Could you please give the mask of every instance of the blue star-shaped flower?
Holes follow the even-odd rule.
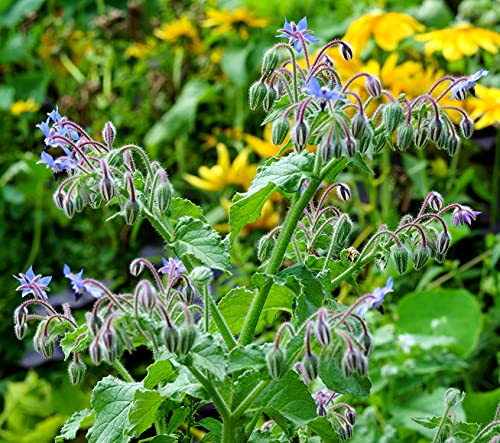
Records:
[[[315,97],[319,99],[323,102],[330,100],[338,100],[345,101],[345,99],[339,95],[340,88],[337,86],[332,90],[326,87],[321,87],[320,83],[313,75],[310,79],[309,84],[303,83],[303,91],[310,95]]]
[[[65,277],[69,279],[71,283],[71,286],[75,294],[77,300],[85,293],[90,295],[95,298],[100,298],[103,292],[100,288],[94,287],[90,284],[84,283],[83,274],[84,270],[83,269],[77,274],[72,273],[70,267],[65,263],[63,270]]]
[[[54,159],[51,155],[44,151],[41,154],[41,159],[36,163],[45,164],[49,168],[56,174],[72,169],[76,169],[76,161],[72,156],[70,152],[65,149],[69,155],[60,157]]]
[[[489,74],[489,71],[482,69],[475,73],[471,75],[465,80],[456,84],[451,90],[451,99],[458,98],[456,99],[463,100],[465,97],[465,91],[468,89],[473,89],[475,86],[477,81],[481,78]]]
[[[391,275],[387,281],[386,285],[382,288],[378,287],[371,293],[371,297],[367,299],[364,303],[361,304],[357,311],[357,315],[364,316],[369,308],[381,308],[382,304],[385,297],[388,293],[393,291],[393,280]]]
[[[474,211],[470,207],[466,206],[462,206],[456,209],[453,213],[451,221],[456,227],[460,224],[467,224],[471,225],[472,221],[476,219],[476,217],[482,212]]]
[[[186,269],[182,261],[178,257],[166,259],[162,257],[163,266],[159,270],[160,273],[165,274],[170,274],[172,271],[172,279],[186,272]]]
[[[303,45],[302,40],[312,43],[318,42],[320,40],[310,34],[313,32],[307,28],[307,17],[303,17],[297,25],[294,21],[288,23],[286,16],[283,29],[279,29],[280,34],[275,36],[279,38],[283,37],[289,39],[289,44],[293,44],[295,49],[300,53],[302,51]]]
[[[21,273],[20,272],[19,277],[14,275],[12,276],[21,284],[16,289],[16,291],[22,291],[22,298],[29,294],[33,294],[34,296],[46,301],[48,298],[46,291],[50,282],[52,278],[51,276],[41,277],[43,276],[39,274],[35,275],[31,265],[25,274]]]

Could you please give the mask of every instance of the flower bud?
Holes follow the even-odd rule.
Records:
[[[386,133],[393,133],[401,122],[404,120],[404,113],[401,107],[398,103],[394,102],[389,102],[383,107],[382,118],[383,126],[385,127]]]
[[[369,150],[372,145],[372,140],[373,134],[371,133],[371,129],[370,129],[359,139],[358,144],[358,151],[362,154],[366,154]]]
[[[178,350],[182,355],[186,355],[191,349],[195,341],[197,333],[196,328],[191,324],[186,324],[181,325],[183,326],[180,328],[179,337],[179,345]]]
[[[277,99],[278,95],[278,91],[273,87],[268,87],[266,95],[263,102],[263,109],[267,112],[269,112],[272,108]]]
[[[25,336],[27,331],[27,324],[26,322],[21,324],[20,323],[16,323],[14,327],[16,337],[18,340],[22,340]]]
[[[76,360],[72,360],[69,365],[68,368],[68,373],[70,380],[71,384],[75,386],[79,385],[84,376],[86,369],[86,367],[85,363],[80,360],[74,361]]]
[[[111,149],[116,135],[116,129],[112,122],[108,121],[104,126],[102,133],[103,140],[104,140],[108,148]]]
[[[333,157],[338,159],[342,157],[344,154],[344,144],[342,140],[336,138],[332,138],[332,143],[333,147],[332,154],[333,152]]]
[[[429,138],[432,142],[437,143],[443,131],[443,124],[441,120],[437,119],[433,119],[429,125]]]
[[[380,81],[376,76],[370,75],[366,77],[365,86],[368,92],[372,97],[376,98],[380,97],[380,96],[382,92],[382,86]]]
[[[276,243],[274,237],[271,235],[265,235],[261,237],[258,243],[257,256],[260,262],[263,263],[269,258]]]
[[[193,304],[196,292],[195,288],[189,282],[185,282],[185,285],[182,287],[181,292],[183,296],[184,300],[187,305],[189,305]]]
[[[371,335],[368,333],[364,333],[364,331],[359,340],[361,345],[363,346],[363,351],[364,355],[368,357],[370,356],[373,349],[373,341]]]
[[[275,146],[281,145],[285,140],[290,128],[290,123],[288,118],[282,117],[273,121],[272,126],[271,134],[272,142]]]
[[[349,137],[349,138],[345,140],[345,151],[347,155],[349,158],[353,158],[355,156],[356,152],[357,144],[355,139]]]
[[[428,130],[424,127],[423,126],[418,128],[417,129],[415,133],[415,138],[414,143],[415,141],[415,145],[418,149],[422,149],[426,146],[428,139]]]
[[[76,213],[77,212],[79,213],[82,212],[86,204],[84,198],[78,193],[76,196],[74,201]]]
[[[368,359],[362,354],[358,354],[358,357],[356,363],[356,372],[361,376],[366,376],[368,372]]]
[[[102,361],[103,357],[103,353],[101,348],[99,344],[94,340],[90,346],[89,349],[89,353],[90,357],[94,364],[98,364]]]
[[[422,268],[428,260],[430,256],[430,252],[428,247],[426,245],[425,247],[421,244],[419,244],[414,250],[412,259],[414,264],[415,270],[418,270]]]
[[[196,266],[189,274],[189,280],[193,282],[193,284],[201,286],[206,286],[210,284],[213,278],[213,274],[210,268],[203,266]]]
[[[27,308],[22,306],[19,306],[14,312],[14,323],[17,325],[25,325],[26,323],[28,312]]]
[[[385,147],[387,143],[387,140],[383,133],[378,136],[373,137],[372,143],[373,147],[373,152],[376,153],[380,153]]]
[[[334,144],[332,138],[327,134],[325,134],[320,143],[318,149],[322,159],[324,163],[326,163],[331,160],[334,156]]]
[[[336,251],[342,250],[346,245],[348,241],[353,228],[352,222],[347,214],[342,214],[335,225],[332,240],[334,243]]]
[[[75,210],[75,206],[73,200],[70,196],[66,196],[63,202],[63,210],[65,214],[68,218],[72,218],[74,214]]]
[[[443,197],[438,193],[434,191],[433,191],[430,196],[428,200],[429,205],[434,211],[438,211],[443,207],[444,201]]]
[[[107,329],[102,333],[101,338],[104,349],[108,351],[112,350],[115,346],[116,342],[116,336],[113,330],[111,329]]]
[[[354,426],[356,419],[356,412],[354,408],[348,407],[347,407],[344,413],[344,416],[349,423],[353,426]]]
[[[451,388],[446,391],[444,400],[445,406],[447,408],[456,406],[462,402],[465,396],[465,392],[460,392],[459,390],[454,388]]]
[[[294,144],[295,148],[297,152],[301,152],[306,146],[309,134],[309,130],[307,124],[303,121],[298,121],[292,129],[292,140]]]
[[[344,42],[343,41],[340,48],[342,57],[347,61],[351,60],[353,57],[353,51],[350,45]]]
[[[158,208],[161,213],[167,211],[170,207],[172,196],[172,188],[169,182],[165,182],[161,181],[157,186],[155,190],[155,200]]]
[[[41,353],[42,353],[44,357],[48,359],[52,357],[54,353],[54,343],[53,339],[50,338],[42,335],[40,342],[41,347],[40,345]]]
[[[114,196],[115,187],[114,189],[114,183],[108,176],[104,176],[101,180],[99,185],[100,191],[104,201],[109,202]]]
[[[94,337],[97,336],[99,331],[104,323],[104,321],[102,317],[98,314],[95,315],[89,312],[86,316],[87,316],[87,324],[90,330]]]
[[[327,347],[331,341],[331,334],[330,329],[328,323],[324,319],[323,311],[321,311],[314,325],[314,333],[317,341],[320,345],[323,348]]]
[[[405,245],[401,244],[402,245],[395,245],[392,250],[392,258],[396,268],[399,274],[404,274],[408,267],[409,255],[409,251]]]
[[[436,243],[436,249],[439,254],[444,254],[448,251],[451,241],[451,237],[450,235],[447,231],[443,231],[438,235]]]
[[[176,353],[179,347],[180,336],[178,330],[174,325],[170,326],[166,325],[162,330],[162,338],[165,345],[170,352]]]
[[[455,94],[455,98],[460,101],[461,101],[465,100],[466,96],[466,88],[462,88],[457,88]]]
[[[136,259],[131,262],[129,269],[129,271],[132,276],[136,276],[136,277],[141,274],[144,269],[145,265],[143,261],[139,259]]]
[[[66,195],[64,191],[60,190],[56,190],[53,195],[53,199],[55,204],[57,208],[63,210],[64,206],[64,202]]]
[[[137,285],[135,291],[135,296],[140,304],[147,310],[145,311],[151,311],[155,308],[156,304],[156,292],[153,288],[151,284],[148,280],[141,280]]]
[[[368,130],[369,129],[368,122],[366,116],[359,113],[358,113],[352,118],[351,123],[351,130],[352,134],[356,139],[360,139]]]
[[[280,61],[280,54],[278,48],[272,47],[266,51],[263,57],[262,64],[262,77],[266,77],[272,73],[277,67]]]
[[[272,347],[266,356],[266,361],[267,365],[271,378],[275,379],[281,377],[284,371],[285,365],[285,355],[283,351],[279,348]]]
[[[250,86],[249,93],[249,106],[251,110],[254,110],[261,106],[267,93],[267,85],[261,81],[257,81]]]
[[[450,156],[454,156],[457,152],[460,145],[460,140],[455,136],[451,134],[448,138],[447,141],[447,150]]]
[[[474,129],[474,124],[472,120],[468,117],[464,116],[460,122],[460,125],[459,125],[462,136],[466,139],[470,139],[472,137]]]
[[[316,411],[317,415],[321,417],[323,416],[327,416],[328,413],[326,409],[323,405],[324,404],[319,404]]]
[[[34,336],[33,337],[33,347],[36,352],[41,353],[42,353],[42,346],[41,342],[43,334],[43,331],[46,324],[46,321],[40,321]]]
[[[346,201],[350,200],[352,193],[350,188],[347,184],[341,183],[336,188],[337,195],[340,200],[345,202]]]
[[[308,379],[311,381],[315,380],[318,376],[319,370],[319,361],[317,357],[313,354],[306,354],[303,359],[302,362],[305,373]]]
[[[415,130],[412,124],[405,122],[400,125],[398,129],[397,138],[397,146],[401,151],[405,151],[413,145],[415,134]]]
[[[140,213],[140,206],[137,200],[128,200],[125,204],[124,212],[124,216],[125,220],[128,225],[133,225],[137,220]]]
[[[456,443],[456,439],[454,437],[450,437],[446,439],[444,443]]]

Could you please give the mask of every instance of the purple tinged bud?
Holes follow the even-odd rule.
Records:
[[[86,316],[87,318],[87,324],[90,330],[94,337],[97,336],[100,330],[104,323],[104,321],[102,317],[98,314],[94,315],[94,314],[89,312]]]
[[[75,209],[78,213],[82,212],[86,204],[82,196],[78,193],[79,194],[76,194],[74,201]]]
[[[320,345],[323,348],[327,347],[331,341],[331,334],[330,329],[328,323],[323,319],[325,310],[321,310],[316,321],[314,325],[314,333],[317,341]]]
[[[364,331],[359,340],[361,344],[363,347],[363,352],[366,357],[368,357],[371,355],[373,348],[373,341],[371,335],[368,333],[364,333]]]
[[[356,372],[361,376],[366,376],[368,372],[368,359],[362,354],[358,354],[358,358],[356,364]]]
[[[261,106],[266,96],[268,88],[266,84],[261,82],[262,81],[257,81],[250,86],[249,91],[249,106],[251,110],[256,110],[260,106]]]
[[[101,180],[99,186],[101,194],[105,202],[109,202],[114,196],[115,192],[114,182],[107,176],[104,176]]]
[[[40,344],[41,352],[44,357],[48,359],[52,357],[54,353],[54,342],[52,338],[46,336],[42,336],[40,340]]]
[[[176,353],[179,347],[179,343],[180,337],[178,329],[173,325],[169,325],[171,326],[166,325],[162,331],[162,338],[165,345],[170,352]]]
[[[470,139],[472,137],[474,129],[474,124],[472,120],[468,117],[464,116],[460,122],[460,125],[459,125],[462,136],[466,139]]]
[[[27,330],[27,323],[16,323],[14,327],[15,334],[17,339],[20,340],[21,340],[25,337]]]
[[[435,211],[437,212],[438,211],[443,207],[444,201],[443,197],[438,193],[434,191],[433,191],[430,196],[428,202],[429,206]]]
[[[86,370],[86,364],[80,360],[72,360],[68,367],[68,373],[70,380],[71,384],[75,386],[79,385],[83,378]]]
[[[345,202],[346,201],[350,200],[352,193],[350,187],[346,184],[341,183],[336,189],[337,195],[340,200]]]
[[[66,196],[65,192],[61,190],[61,191],[56,190],[53,195],[53,199],[56,206],[58,208],[62,210],[63,210],[64,206],[64,201]]]
[[[140,214],[140,206],[137,200],[128,200],[125,205],[124,212],[124,216],[125,220],[128,225],[133,225],[137,220]]]
[[[451,242],[451,237],[449,233],[445,231],[442,231],[438,236],[436,243],[436,248],[437,252],[441,255],[445,254],[448,250]]]
[[[129,269],[129,271],[131,275],[136,277],[140,275],[144,269],[145,265],[143,261],[140,259],[136,259],[131,262]]]
[[[190,283],[186,282],[186,284],[182,287],[181,292],[184,298],[184,302],[188,305],[189,305],[193,304],[195,296],[195,292],[196,292],[194,288]]]
[[[334,149],[332,137],[330,137],[327,133],[322,139],[319,145],[318,149],[322,159],[324,163],[326,163],[331,160],[334,156]]]
[[[311,381],[315,380],[318,376],[319,370],[319,361],[317,357],[313,354],[307,354],[304,357],[303,361],[302,359],[302,366],[303,364],[304,371],[308,379]]]
[[[346,407],[346,409],[344,413],[344,416],[349,423],[353,426],[354,426],[356,419],[356,412],[354,408],[350,407]]]
[[[272,143],[276,146],[280,145],[284,142],[287,135],[290,129],[290,123],[287,117],[282,117],[273,121],[271,132]]]
[[[332,139],[333,149],[332,154],[333,152],[333,157],[338,159],[342,157],[344,153],[344,145],[343,141],[333,138]]]
[[[355,156],[356,152],[357,145],[356,141],[352,138],[349,138],[345,140],[345,151],[347,155],[349,158],[353,158]]]
[[[443,124],[441,120],[437,119],[433,119],[429,125],[429,139],[433,142],[437,144],[443,131]]]
[[[399,245],[395,245],[392,250],[392,258],[396,268],[399,274],[403,274],[407,271],[409,259],[409,253],[408,249],[404,244]]]
[[[116,342],[116,336],[113,330],[111,329],[107,329],[102,333],[101,338],[104,348],[109,352],[115,348]]]
[[[414,140],[415,134],[415,130],[412,124],[405,122],[400,125],[398,129],[397,138],[397,146],[401,151],[405,151],[412,146]]]
[[[375,76],[371,75],[367,77],[366,78],[365,85],[368,92],[372,97],[377,98],[381,96],[382,90],[382,86],[380,80]]]
[[[324,404],[319,404],[316,411],[317,415],[321,417],[327,416],[327,412],[328,413],[326,409],[323,405]]]
[[[104,140],[108,148],[111,149],[116,135],[116,129],[112,122],[108,121],[104,126],[102,133],[103,140]]]
[[[14,312],[14,321],[16,325],[25,325],[26,323],[28,312],[26,308],[26,307],[19,306]]]
[[[347,61],[350,61],[353,57],[353,52],[352,47],[348,44],[344,42],[341,43],[340,49],[342,57]]]
[[[271,378],[275,379],[280,378],[284,371],[285,367],[285,355],[283,351],[279,348],[272,347],[266,356],[266,361],[267,365]]]
[[[156,292],[151,284],[148,280],[141,280],[137,285],[135,291],[135,297],[137,297],[139,303],[144,307],[146,311],[151,311],[155,308],[157,300],[156,299]]]
[[[309,134],[309,130],[307,124],[303,121],[298,121],[292,130],[292,140],[294,144],[296,151],[301,153],[306,146]]]
[[[98,364],[102,361],[103,357],[102,349],[101,348],[98,343],[94,340],[90,346],[89,349],[89,353],[90,357],[94,364]]]

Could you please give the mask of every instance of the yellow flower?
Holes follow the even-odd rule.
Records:
[[[442,53],[444,58],[449,61],[456,61],[462,58],[476,54],[480,48],[492,53],[496,53],[500,44],[500,33],[490,30],[475,27],[467,23],[459,23],[455,27],[430,32],[418,35],[414,38],[418,41],[425,43],[425,51],[428,56],[437,51]]]
[[[125,58],[130,59],[128,58],[144,59],[148,54],[153,47],[152,43],[147,43],[137,42],[127,47],[125,51]]]
[[[161,27],[154,30],[153,34],[161,40],[181,46],[187,41],[193,51],[198,53],[201,48],[201,43],[199,37],[198,30],[190,19],[185,14],[178,19],[168,23],[163,24]]]
[[[243,136],[241,127],[228,128],[222,129],[217,127],[213,129],[212,134],[208,134],[201,136],[204,140],[201,146],[203,149],[216,147],[219,142],[223,142],[227,140],[234,141],[241,141]]]
[[[237,185],[246,190],[249,188],[250,184],[256,173],[257,165],[248,163],[248,158],[250,153],[250,149],[244,149],[237,155],[232,164],[231,163],[227,147],[223,143],[218,143],[216,147],[218,156],[217,164],[212,167],[202,166],[198,169],[199,177],[189,174],[185,174],[184,177],[188,183],[198,188],[209,191],[221,191],[230,185]]]
[[[255,28],[264,27],[269,21],[255,17],[254,12],[248,8],[244,7],[241,7],[231,11],[225,8],[220,10],[211,8],[206,11],[207,17],[203,22],[203,27],[214,27],[214,34],[224,34],[233,31],[239,32],[243,39],[247,39],[249,35],[247,28]]]
[[[375,11],[363,16],[351,23],[343,39],[353,47],[354,52],[361,52],[372,34],[377,45],[381,48],[387,51],[395,51],[400,41],[412,35],[417,31],[422,31],[426,28],[412,17],[406,14],[397,12],[391,12]]]
[[[468,105],[471,107],[470,116],[473,120],[479,118],[475,123],[475,129],[481,129],[494,124],[499,125],[500,123],[500,89],[496,88],[488,88],[478,84],[475,86],[476,96],[478,97],[468,99]]]
[[[13,103],[10,107],[10,113],[13,115],[19,115],[25,113],[38,111],[40,109],[40,105],[35,102],[33,98],[30,97],[28,100],[24,101],[17,101]]]
[[[271,133],[272,125],[267,123],[264,130],[263,139],[250,134],[245,134],[244,139],[248,146],[261,157],[266,158],[271,157],[277,155],[280,150],[287,142],[289,137],[285,141],[281,146],[277,146],[272,143],[271,138]]]

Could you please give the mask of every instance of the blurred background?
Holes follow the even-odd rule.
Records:
[[[285,15],[291,22],[307,16],[309,27],[321,41],[342,37],[353,46],[355,57],[349,63],[332,53],[343,81],[361,70],[378,75],[394,96],[404,93],[411,98],[426,92],[443,74],[469,75],[485,68],[491,72],[464,102],[449,102],[468,111],[475,121],[475,134],[453,157],[431,145],[423,151],[385,152],[373,160],[374,177],[352,169],[340,178],[352,186],[356,198],[350,209],[357,227],[354,245],[359,246],[382,222],[395,227],[402,214],[416,212],[429,190],[439,191],[447,203],[458,201],[482,213],[473,225],[452,229],[452,247],[444,263],[429,262],[420,272],[412,270],[396,282],[384,316],[377,313],[370,318],[377,346],[369,369],[375,387],[370,398],[353,401],[363,413],[356,426],[354,442],[428,442],[426,431],[410,419],[441,414],[443,391],[452,385],[468,392],[461,414],[470,421],[488,423],[500,398],[500,279],[497,268],[500,255],[499,187],[500,183],[500,7],[498,0],[308,1],[211,1],[0,0],[0,282],[3,295],[0,299],[0,442],[49,442],[72,412],[87,407],[93,384],[110,369],[100,365],[77,389],[69,385],[61,355],[48,361],[31,350],[30,340],[16,341],[11,314],[21,301],[12,274],[24,273],[32,264],[36,274],[52,275],[52,303],[70,302],[83,318],[86,300],[76,305],[61,272],[64,263],[106,282],[114,291],[126,287],[128,264],[139,254],[160,262],[161,240],[148,225],[125,226],[120,217],[107,221],[112,212],[86,209],[69,220],[53,205],[54,177],[43,165],[36,164],[43,146],[43,135],[36,127],[57,104],[59,111],[97,137],[108,119],[117,127],[117,143],[136,143],[146,147],[152,158],[165,165],[177,192],[202,205],[210,222],[222,232],[227,232],[227,210],[233,192],[247,190],[259,162],[279,151],[270,141],[270,128],[260,124],[265,114],[248,110],[247,87],[259,77],[260,58],[273,43]],[[258,266],[253,247],[261,234],[279,223],[285,204],[277,198],[266,203],[261,219],[247,227],[233,248],[238,276],[244,283]],[[375,266],[367,270],[357,290],[345,284],[337,295],[345,301],[384,283]],[[149,363],[135,354],[129,363],[138,374]]]

